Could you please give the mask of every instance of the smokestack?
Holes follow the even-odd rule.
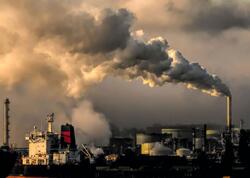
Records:
[[[227,118],[226,122],[227,130],[230,134],[231,133],[232,125],[232,96],[227,96]]]
[[[54,132],[53,131],[53,129],[52,125],[54,121],[54,113],[47,115],[48,129],[46,130],[50,133]]]
[[[196,130],[194,127],[192,130],[192,147],[193,153],[195,151],[196,145]]]
[[[4,109],[3,122],[4,120],[3,127],[3,132],[4,130],[3,137],[3,145],[5,146],[9,146],[9,109],[10,111],[9,106],[10,102],[8,98],[6,98],[4,104]]]
[[[207,133],[206,135],[207,131],[207,126],[208,125],[204,124],[203,131],[203,151],[206,152],[207,142]]]

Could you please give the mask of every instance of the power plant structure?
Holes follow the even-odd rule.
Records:
[[[9,109],[10,102],[8,98],[6,98],[4,104],[3,120],[3,145],[5,146],[9,146],[9,117],[10,119],[9,113],[10,107]]]
[[[39,177],[43,176],[47,177],[70,178],[88,175],[86,176],[90,178],[97,178],[118,177],[122,178],[129,177],[139,178],[143,177],[152,178],[158,177],[159,178],[195,178],[206,177],[221,178],[225,176],[232,176],[235,178],[247,177],[249,169],[246,165],[250,164],[250,158],[244,156],[250,154],[250,130],[243,130],[241,125],[240,129],[232,126],[232,95],[226,98],[226,130],[225,125],[221,126],[210,124],[156,126],[151,128],[151,132],[148,130],[134,130],[128,133],[120,133],[114,134],[110,140],[109,145],[100,147],[91,146],[83,143],[79,148],[76,143],[74,126],[69,124],[61,125],[61,134],[58,134],[53,126],[54,119],[54,113],[47,115],[47,130],[40,130],[35,127],[25,138],[28,143],[28,147],[21,150],[13,148],[18,155],[8,151],[8,156],[4,161],[2,155],[7,153],[5,148],[9,143],[9,106],[10,102],[8,98],[4,101],[4,146],[0,151],[0,164],[5,165],[9,159],[7,172],[3,175],[19,176],[21,175]],[[16,159],[16,164],[14,165]]]

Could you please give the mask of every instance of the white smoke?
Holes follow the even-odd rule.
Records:
[[[95,158],[99,157],[99,156],[104,154],[104,152],[102,148],[97,147],[92,144],[91,146],[90,144],[89,150],[90,148],[90,152],[94,155]]]
[[[72,123],[75,127],[77,142],[80,143],[90,144],[94,143],[102,145],[105,145],[109,143],[109,139],[111,135],[109,125],[104,115],[100,113],[95,112],[92,105],[89,101],[86,100],[80,103],[79,103],[78,107],[73,110],[72,117]]]

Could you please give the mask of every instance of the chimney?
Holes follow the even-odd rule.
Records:
[[[196,148],[196,129],[194,128],[192,128],[192,151],[194,152]]]
[[[226,124],[228,133],[231,133],[232,125],[232,96],[227,96],[227,117]]]
[[[48,133],[52,133],[53,131],[52,123],[54,122],[54,113],[47,115],[48,129],[47,128]]]
[[[3,127],[3,145],[5,146],[9,146],[9,109],[10,111],[9,106],[10,102],[8,98],[6,98],[4,103],[4,107],[3,120],[4,120]]]
[[[207,144],[207,126],[208,125],[204,124],[203,129],[203,146],[202,150],[205,152],[206,152]]]

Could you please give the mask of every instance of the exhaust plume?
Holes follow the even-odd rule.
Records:
[[[72,124],[75,126],[76,130],[77,142],[80,143],[85,143],[91,144],[95,143],[101,145],[106,145],[109,143],[109,139],[111,135],[111,133],[109,125],[107,121],[107,120],[103,114],[95,112],[92,105],[89,101],[85,100],[86,101],[81,102],[79,106],[73,110],[72,117]]]
[[[161,37],[154,38],[147,41],[137,38],[135,34],[140,37],[144,34],[142,30],[133,33],[132,26],[135,19],[134,15],[125,9],[111,10],[113,9],[92,10],[81,8],[81,1],[53,0],[24,0],[20,1],[12,0],[0,0],[0,33],[4,36],[0,38],[0,83],[1,89],[8,93],[13,92],[25,99],[34,97],[39,101],[47,101],[38,103],[45,113],[52,108],[59,108],[65,117],[73,116],[73,123],[88,131],[84,136],[84,140],[96,142],[102,141],[106,143],[110,134],[108,123],[103,115],[95,112],[91,104],[84,100],[85,91],[104,80],[108,75],[120,77],[128,80],[141,79],[143,83],[152,87],[161,86],[167,83],[182,83],[188,88],[197,89],[214,96],[230,96],[230,91],[220,78],[207,72],[207,70],[197,63],[191,63],[179,52],[171,47],[165,39]],[[105,136],[91,132],[101,129]],[[54,103],[58,106],[48,107],[50,103]],[[28,112],[23,118],[31,117]]]
[[[227,96],[231,94],[227,86],[222,82],[220,78],[215,75],[212,75],[207,72],[206,69],[201,66],[197,63],[191,63],[186,59],[182,55],[179,51],[172,49],[168,44],[166,40],[160,37],[149,40],[148,42],[140,42],[133,39],[130,39],[126,49],[121,52],[114,60],[115,66],[114,68],[120,72],[117,73],[128,79],[141,78],[144,84],[147,84],[152,87],[156,86],[160,86],[168,82],[173,83],[181,83],[185,84],[187,88],[198,89],[213,96],[225,95]]]
[[[25,0],[18,2],[12,0],[5,2],[1,1],[0,18],[2,23],[0,29],[7,36],[1,39],[0,84],[9,88],[18,85],[23,82],[39,85],[49,85],[71,97],[78,98],[83,96],[85,91],[91,86],[101,81],[108,75],[121,76],[129,80],[141,78],[144,84],[151,86],[160,86],[168,82],[175,83],[183,83],[188,88],[197,89],[214,96],[224,95],[229,96],[230,94],[228,87],[215,75],[210,74],[202,66],[197,63],[192,63],[182,56],[182,54],[169,46],[166,40],[161,37],[151,39],[146,42],[137,40],[131,33],[131,28],[134,16],[125,9],[114,10],[108,9],[103,10],[96,14],[91,14],[83,10],[78,8],[80,1],[73,2],[54,0],[41,0],[37,1],[29,0]],[[4,72],[9,69],[9,73]]]

